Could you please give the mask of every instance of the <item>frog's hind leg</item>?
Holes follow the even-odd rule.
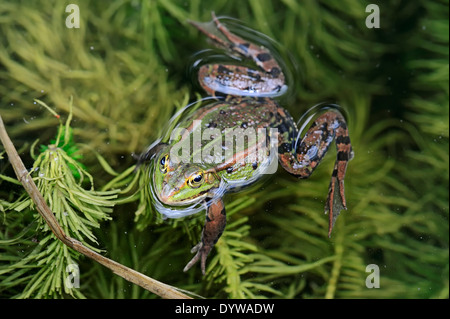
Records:
[[[293,134],[279,134],[279,141],[280,145],[279,152],[279,160],[282,166],[290,173],[301,178],[308,178],[321,161],[334,138],[336,141],[337,157],[335,163],[329,187],[328,196],[326,203],[325,210],[329,212],[329,229],[328,234],[330,235],[335,222],[341,210],[346,208],[346,202],[344,192],[344,180],[348,161],[352,159],[353,153],[350,141],[347,125],[344,118],[339,112],[330,110],[319,117],[312,125],[301,140],[294,143],[288,139]]]
[[[189,22],[210,38],[219,46],[224,47],[247,58],[251,59],[263,70],[273,78],[275,78],[284,84],[284,75],[280,66],[269,50],[261,46],[259,46],[240,37],[230,32],[217,18],[213,11],[212,14],[213,22],[222,36],[210,31],[200,23],[191,21]]]
[[[203,229],[200,242],[192,248],[191,252],[196,254],[192,259],[185,267],[183,271],[185,272],[191,268],[197,261],[200,261],[201,269],[204,276],[205,274],[206,264],[206,260],[208,255],[218,240],[221,236],[226,225],[226,216],[224,204],[222,199],[218,199],[209,204],[208,208],[207,208],[205,225]]]

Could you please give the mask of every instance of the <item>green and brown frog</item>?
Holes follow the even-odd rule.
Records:
[[[214,102],[199,108],[178,124],[176,132],[168,143],[156,142],[141,155],[140,162],[153,161],[151,188],[157,205],[167,217],[181,217],[205,209],[206,219],[200,241],[191,251],[196,254],[183,270],[187,271],[199,260],[204,275],[207,257],[226,227],[226,212],[223,200],[225,193],[238,190],[254,182],[268,172],[276,159],[286,171],[298,178],[308,178],[323,158],[332,141],[336,141],[337,157],[331,177],[325,211],[329,213],[329,236],[341,209],[346,209],[344,190],[344,179],[348,162],[353,156],[347,125],[343,115],[335,108],[330,108],[315,120],[303,137],[299,137],[299,131],[293,117],[273,99],[286,91],[285,76],[281,67],[269,50],[246,40],[230,32],[213,14],[212,29],[211,24],[190,22],[219,47],[227,50],[231,54],[254,62],[255,67],[217,63],[202,65],[198,72],[198,81],[207,93],[216,98]],[[229,143],[229,135],[236,137],[246,135],[247,141],[241,149]],[[261,138],[249,138],[251,130],[263,133]],[[180,151],[187,151],[182,159],[179,155]],[[166,207],[177,207],[173,211]],[[275,141],[276,147],[268,141]]]

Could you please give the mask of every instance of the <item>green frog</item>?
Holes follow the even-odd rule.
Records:
[[[151,187],[157,209],[168,217],[179,217],[205,210],[206,219],[199,243],[192,250],[194,256],[184,268],[185,272],[200,260],[201,272],[205,274],[207,256],[221,236],[226,226],[226,213],[223,198],[228,191],[238,191],[260,179],[263,175],[273,173],[278,161],[284,169],[297,178],[308,178],[321,161],[334,139],[336,143],[337,156],[331,178],[325,210],[329,215],[329,236],[340,210],[347,208],[344,193],[344,179],[348,162],[353,156],[347,125],[344,118],[337,108],[329,108],[317,118],[302,137],[291,115],[275,101],[274,97],[281,95],[286,91],[285,76],[282,69],[272,53],[266,48],[248,41],[229,31],[213,13],[211,23],[189,22],[203,33],[217,46],[228,51],[232,55],[253,63],[254,67],[230,63],[214,63],[203,65],[198,69],[198,80],[202,88],[212,97],[214,102],[196,109],[175,127],[168,143],[164,143],[159,140],[152,145],[141,155],[140,162],[152,162]]]

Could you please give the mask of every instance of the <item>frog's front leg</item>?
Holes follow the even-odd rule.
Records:
[[[344,191],[344,179],[348,162],[353,156],[347,125],[342,115],[336,111],[328,111],[319,117],[311,126],[301,141],[291,141],[296,132],[290,131],[283,132],[283,128],[291,127],[287,125],[280,125],[278,130],[282,129],[279,135],[279,160],[282,166],[290,173],[301,178],[305,178],[309,177],[320,162],[327,151],[329,146],[334,138],[336,141],[337,157],[335,163],[331,179],[325,210],[329,212],[329,226],[328,235],[330,236],[333,227],[337,217],[342,209],[346,209],[346,203]]]
[[[202,233],[200,242],[192,248],[191,252],[196,254],[192,259],[185,267],[183,271],[185,272],[191,268],[196,262],[200,260],[201,268],[203,275],[205,275],[206,264],[206,260],[208,255],[218,240],[221,236],[226,225],[226,216],[224,204],[222,199],[218,199],[209,204],[207,208],[206,215],[206,219],[204,227]]]

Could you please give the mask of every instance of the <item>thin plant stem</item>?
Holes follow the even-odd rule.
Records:
[[[124,279],[142,287],[147,290],[152,292],[163,298],[170,299],[188,299],[192,298],[183,293],[176,288],[158,281],[112,260],[103,256],[88,248],[79,241],[66,235],[52,212],[46,203],[33,180],[30,176],[7,133],[1,115],[0,117],[0,139],[3,145],[18,179],[21,183],[35,204],[38,212],[43,218],[57,238],[69,247],[82,254],[94,260],[113,271],[116,274]]]

